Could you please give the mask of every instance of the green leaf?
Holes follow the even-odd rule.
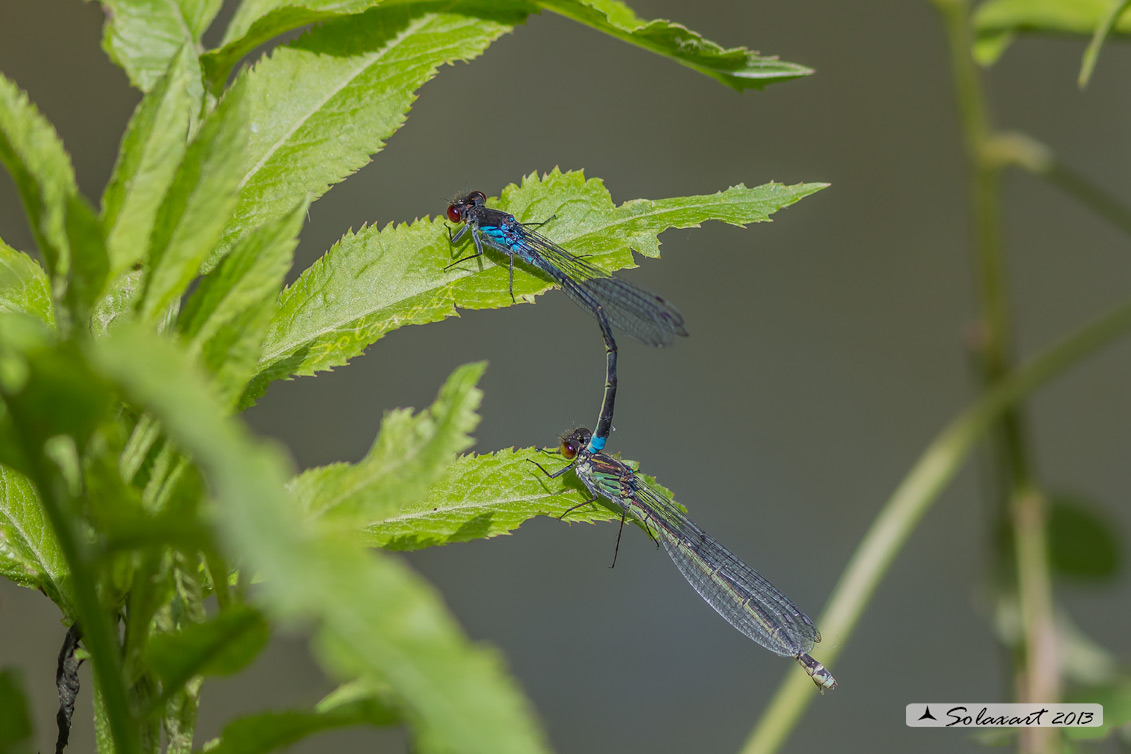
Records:
[[[49,281],[45,272],[31,257],[10,247],[0,238],[0,313],[19,313],[37,317],[52,329],[55,325],[55,317]]]
[[[343,706],[313,711],[295,711],[262,713],[238,719],[227,725],[215,746],[208,748],[209,754],[261,754],[292,745],[315,734],[340,728],[362,725],[384,726],[396,723],[398,719],[395,711],[372,697],[366,700],[359,700]]]
[[[202,264],[212,251],[221,232],[230,219],[240,176],[241,157],[247,140],[247,107],[246,88],[237,83],[204,122],[189,147],[158,212],[146,267],[145,290],[139,306],[143,317],[152,322],[158,320],[198,274]]]
[[[68,580],[66,563],[50,526],[44,515],[35,488],[24,475],[0,463],[0,574],[19,585],[41,590],[56,604],[69,613],[70,598],[67,587]]]
[[[1085,88],[1097,62],[1099,53],[1105,40],[1109,35],[1121,16],[1131,7],[1131,0],[1117,0],[1111,4],[1110,10],[1095,30],[1091,41],[1085,51],[1078,80],[1078,87]]]
[[[1065,735],[1070,739],[1081,740],[1106,738],[1116,731],[1131,722],[1131,676],[1125,675],[1114,683],[1091,686],[1086,686],[1075,689],[1070,693],[1065,701],[1071,703],[1097,703],[1103,706],[1104,720],[1102,726],[1097,727],[1065,729]]]
[[[107,14],[102,46],[112,60],[124,70],[134,86],[146,93],[151,90],[181,49],[196,50],[201,37],[222,5],[222,0],[101,0]]]
[[[813,69],[741,48],[724,48],[679,24],[664,20],[646,21],[638,18],[628,6],[613,0],[536,0],[538,5],[603,32],[621,40],[674,60],[683,65],[741,91],[750,88],[762,89],[766,84],[793,79],[813,73]]]
[[[387,701],[388,689],[374,683],[352,682],[337,689],[321,701],[313,711],[293,711],[263,713],[238,719],[225,727],[221,738],[205,747],[210,754],[259,754],[292,745],[305,738],[329,730],[360,725],[385,726],[399,722],[399,716]]]
[[[270,635],[269,626],[257,610],[245,605],[233,605],[201,623],[190,623],[176,633],[156,634],[149,643],[146,658],[149,666],[162,683],[166,696],[179,689],[196,675],[231,675],[246,667],[266,645]]]
[[[34,749],[34,733],[22,673],[16,670],[8,669],[0,671],[0,750],[6,754],[30,754]]]
[[[114,400],[108,385],[89,369],[73,341],[55,342],[53,333],[37,320],[23,315],[0,315],[0,397],[6,405],[13,424],[21,435],[21,450],[26,453],[43,451],[45,444],[59,436],[71,437],[80,452],[107,414]],[[28,472],[26,455],[0,457],[0,463],[7,463],[22,472]]]
[[[1063,609],[1058,609],[1055,616],[1055,623],[1058,663],[1063,670],[1063,677],[1066,685],[1078,687],[1089,686],[1104,686],[1118,679],[1120,672],[1120,662],[1115,653],[1083,632]],[[1010,640],[1015,645],[1021,641],[1019,625]],[[1015,620],[1019,622],[1020,618],[1016,615]]]
[[[131,719],[121,667],[120,648],[111,627],[109,605],[101,600],[96,585],[105,572],[93,566],[91,548],[79,511],[84,500],[78,471],[92,434],[111,418],[111,409],[118,407],[111,386],[89,367],[75,340],[55,341],[54,334],[36,319],[15,315],[0,315],[0,395],[5,411],[0,414],[0,434],[14,438],[18,444],[0,441],[1,461],[30,476],[40,494],[44,515],[56,537],[68,567],[67,586],[69,593],[67,615],[82,624],[85,644],[92,655],[98,702],[105,705],[99,716],[110,735],[101,737],[116,751],[137,752],[137,735]]]
[[[115,277],[146,255],[158,211],[184,155],[190,128],[200,110],[203,98],[200,65],[191,47],[185,46],[173,59],[170,67],[140,103],[132,116],[122,141],[114,171],[102,198],[102,213],[111,263],[111,274]]]
[[[122,322],[129,321],[141,295],[144,278],[142,269],[134,269],[122,274],[108,286],[108,290],[96,304],[91,317],[91,325],[92,333],[97,336],[104,336],[114,327]]]
[[[489,754],[534,753],[546,750],[526,702],[493,654],[469,643],[432,589],[397,559],[361,549],[360,545],[331,531],[311,526],[282,491],[283,464],[279,453],[250,439],[236,419],[222,419],[222,409],[186,358],[167,341],[134,326],[125,326],[90,347],[100,370],[120,384],[129,399],[155,414],[170,437],[200,464],[219,501],[216,512],[231,553],[239,555],[247,570],[263,576],[259,591],[266,611],[275,619],[313,622],[317,655],[336,676],[388,682],[395,701],[417,733],[420,748]]]
[[[1109,14],[1117,0],[988,0],[979,5],[973,17],[973,25],[975,33],[974,54],[977,60],[985,66],[994,63],[1016,33],[1055,33],[1091,36]],[[1116,34],[1131,34],[1131,15],[1123,14],[1111,31]]]
[[[263,346],[260,371],[244,403],[262,394],[270,380],[311,374],[345,364],[390,331],[407,325],[427,323],[458,315],[457,309],[501,308],[512,304],[507,284],[507,259],[500,254],[469,261],[445,271],[454,254],[441,218],[376,229],[372,226],[347,235],[284,291]],[[581,172],[553,172],[541,178],[532,173],[520,186],[509,185],[490,205],[514,214],[523,222],[557,217],[541,230],[576,255],[592,254],[588,261],[609,272],[635,265],[631,248],[647,256],[659,256],[659,234],[667,229],[697,227],[704,221],[716,220],[739,226],[768,220],[773,212],[823,188],[825,184],[784,185],[773,183],[750,189],[740,185],[715,194],[657,200],[633,200],[616,207],[600,179],[586,180]],[[514,291],[516,299],[525,303],[554,286],[550,279],[519,264],[515,266]]]
[[[187,343],[190,355],[200,358],[202,363],[215,377],[214,384],[222,401],[230,408],[234,407],[247,382],[256,372],[261,345],[292,257],[309,203],[303,200],[289,213],[243,236],[217,269],[207,275],[187,302],[178,321],[179,330]]]
[[[1109,580],[1118,573],[1120,564],[1119,540],[1114,533],[1117,528],[1105,515],[1102,508],[1078,496],[1057,493],[1051,497],[1047,529],[1050,564],[1055,571],[1061,575],[1086,580]]]
[[[725,49],[681,25],[664,20],[648,21],[638,18],[628,6],[611,0],[541,0],[524,8],[524,15],[540,6],[626,42],[666,57],[737,89],[761,88],[767,84],[812,74],[812,69],[740,48]],[[215,85],[222,83],[238,60],[259,45],[287,31],[312,23],[364,11],[379,4],[376,0],[246,0],[239,8],[219,49],[206,54],[204,61],[209,80]],[[495,7],[466,3],[460,8],[469,16],[479,15],[503,21],[508,19]],[[525,18],[508,21],[511,27]]]
[[[67,197],[66,202],[67,209],[65,226],[71,255],[71,268],[65,298],[69,310],[79,332],[87,331],[94,306],[101,298],[107,283],[109,272],[109,261],[101,221],[80,195],[74,194]]]
[[[470,447],[474,442],[468,434],[479,423],[476,411],[483,395],[476,385],[486,366],[483,362],[464,366],[454,372],[441,389],[437,399],[429,409],[413,416],[411,410],[399,409],[385,414],[379,435],[366,457],[356,464],[336,464],[309,470],[290,483],[290,491],[301,508],[312,515],[332,517],[336,522],[355,527],[366,521],[387,517],[407,501],[419,499],[429,484],[441,474],[455,459],[456,454]]]
[[[207,78],[213,87],[222,85],[237,62],[257,47],[282,34],[306,25],[363,12],[379,5],[381,0],[246,0],[239,5],[219,47],[202,57]]]
[[[490,14],[499,21],[459,12],[468,2],[415,4],[377,9],[367,13],[324,23],[299,39],[276,49],[245,76],[250,104],[250,139],[243,156],[243,174],[235,219],[224,235],[223,248],[229,248],[240,235],[290,210],[307,196],[320,197],[330,187],[365,165],[403,123],[419,87],[434,76],[439,65],[473,58],[510,27],[504,21],[521,22],[525,5],[514,1],[496,3]]]
[[[28,221],[50,276],[60,284],[69,270],[69,248],[65,227],[67,198],[77,193],[73,167],[60,139],[53,128],[16,85],[0,74],[0,160],[12,175],[24,206]]]
[[[542,515],[558,518],[570,508],[586,501],[591,496],[571,473],[551,480],[530,462],[535,461],[552,473],[567,462],[534,448],[502,450],[491,454],[462,456],[419,498],[406,498],[384,516],[368,520],[365,532],[368,543],[389,550],[411,550],[508,534],[530,519]],[[598,504],[581,507],[569,513],[565,521],[571,524],[619,520],[621,512],[610,509],[602,498]]]

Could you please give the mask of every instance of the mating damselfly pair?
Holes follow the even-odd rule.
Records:
[[[677,335],[687,335],[682,314],[664,299],[585,262],[534,229],[549,221],[522,223],[508,213],[487,207],[485,194],[476,190],[450,203],[446,218],[463,226],[449,239],[454,245],[470,234],[476,252],[449,265],[483,256],[485,245],[509,256],[511,300],[515,257],[549,275],[576,304],[596,318],[606,346],[606,379],[596,430],[575,429],[562,438],[559,451],[570,464],[552,473],[535,463],[548,477],[556,478],[572,470],[592,497],[562,514],[605,498],[621,512],[621,527],[617,539],[617,551],[625,519],[634,518],[663,548],[698,594],[735,628],[771,652],[796,659],[822,692],[838,685],[831,673],[807,653],[822,639],[812,620],[766,579],[697,526],[680,508],[626,464],[603,452],[610,433],[617,386],[617,348],[612,330],[623,332],[649,345],[669,346]]]

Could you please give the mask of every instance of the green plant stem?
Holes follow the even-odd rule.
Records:
[[[1011,343],[1012,335],[1005,253],[1001,230],[1000,163],[988,157],[994,139],[979,72],[971,54],[970,5],[969,0],[935,0],[946,33],[961,127],[968,163],[979,303],[982,331],[979,352],[983,391],[992,390],[1012,373]],[[1053,598],[1044,540],[1045,513],[1043,496],[1037,491],[1020,405],[1005,409],[993,434],[994,477],[1000,493],[998,515],[1009,522],[1015,541],[1017,590],[1022,612],[1022,644],[1014,650],[1018,660],[1015,675],[1016,697],[1022,701],[1053,703],[1059,699],[1059,669],[1053,625]],[[1032,728],[1021,731],[1021,751],[1034,753],[1056,750],[1056,730]]]
[[[897,554],[923,516],[988,430],[1019,400],[1065,370],[1131,330],[1131,300],[1083,328],[1028,362],[952,420],[926,449],[881,510],[844,571],[818,624],[831,643],[819,656],[826,666],[835,660],[848,641],[864,609]],[[790,671],[742,750],[743,754],[766,754],[777,750],[815,695],[812,682],[805,674]],[[847,689],[851,681],[842,677],[842,687]]]
[[[41,451],[27,453],[43,509],[51,525],[57,542],[66,562],[71,580],[76,618],[83,632],[83,641],[91,655],[95,674],[101,694],[116,754],[138,754],[138,742],[123,677],[119,644],[115,638],[112,625],[98,598],[96,584],[92,575],[94,559],[87,554],[71,515],[65,510]],[[25,418],[13,409],[10,413],[24,438],[34,436],[28,433]]]
[[[981,324],[978,352],[981,359],[983,386],[989,388],[1009,374],[1012,333],[1004,245],[1001,232],[1000,181],[1000,166],[985,157],[992,133],[978,70],[970,53],[969,4],[966,0],[934,0],[944,21],[959,113],[959,117],[970,177],[971,210],[976,262],[976,275]],[[1004,477],[1016,487],[1028,482],[1030,472],[1020,415],[1011,408],[1002,418],[1002,430],[997,442]]]
[[[1002,166],[1015,166],[1048,180],[1050,184],[1066,193],[1125,233],[1131,236],[1131,209],[1108,192],[1084,176],[1059,162],[1049,148],[1037,140],[1025,134],[1013,132],[996,134],[986,146],[985,157]]]
[[[1026,665],[1026,673],[1018,677],[1018,692],[1028,694],[1028,698],[1020,697],[1025,701],[1055,701],[1059,695],[1059,670],[1057,639],[1046,534],[1047,508],[1044,498],[1037,488],[1029,488],[1014,497],[1012,515],[1016,545],[1016,559],[1018,571],[1021,575],[1019,601],[1026,633],[1026,654],[1033,659]],[[1047,748],[1056,737],[1037,734],[1026,737],[1023,730],[1022,741],[1037,749]]]

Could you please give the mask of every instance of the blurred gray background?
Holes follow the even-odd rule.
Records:
[[[698,521],[816,617],[875,513],[929,441],[974,393],[961,335],[972,311],[967,202],[942,31],[929,2],[757,2],[633,0],[640,16],[675,19],[725,45],[743,45],[817,68],[813,77],[741,94],[668,61],[551,14],[533,17],[472,63],[442,69],[382,154],[312,207],[293,274],[302,271],[350,227],[436,215],[460,189],[496,193],[525,174],[559,166],[603,178],[615,201],[713,192],[737,183],[829,181],[832,187],[747,230],[717,225],[663,235],[662,258],[626,275],[678,303],[693,335],[666,352],[625,342],[613,448],[673,488]],[[498,646],[539,711],[555,749],[564,752],[732,752],[742,743],[784,674],[801,671],[742,637],[709,609],[639,530],[627,531],[615,571],[608,568],[617,530],[539,519],[509,537],[412,553],[407,560],[436,585],[471,637]],[[595,419],[604,360],[594,323],[558,293],[537,303],[394,332],[345,369],[275,386],[247,418],[256,430],[284,441],[300,468],[363,456],[386,409],[425,406],[454,366],[488,359],[477,451],[554,443],[557,433]],[[1011,683],[989,627],[983,588],[990,543],[976,462],[927,514],[850,638],[826,634],[823,646],[842,646],[837,691],[814,700],[787,749],[948,752],[978,749],[967,733],[904,728],[904,705],[913,701],[1008,701]],[[100,50],[101,9],[75,0],[4,1],[0,15],[0,70],[23,87],[65,140],[86,196],[97,199],[111,171],[120,136],[138,95]],[[1021,352],[1030,354],[1126,297],[1131,263],[1128,240],[1057,192],[1025,175],[1006,180],[1007,233]],[[1126,198],[1131,160],[1131,49],[1109,43],[1087,92],[1075,88],[1082,40],[1022,39],[987,76],[996,120],[1047,141],[1066,162]],[[1125,341],[1036,395],[1029,412],[1042,481],[1096,499],[1128,541],[1131,343]],[[311,704],[330,688],[298,637],[279,636],[249,673],[205,685],[198,746],[239,713]],[[57,609],[40,595],[0,584],[0,666],[19,666],[28,677],[42,751],[54,742],[54,667],[63,632]],[[1087,633],[1130,659],[1131,587],[1124,564],[1117,582],[1097,587],[1058,582],[1057,596]],[[366,730],[315,737],[294,751],[404,751],[401,733]],[[17,248],[34,248],[10,178],[0,178],[0,236]],[[94,750],[87,668],[71,751]],[[514,106],[492,109],[484,84]]]

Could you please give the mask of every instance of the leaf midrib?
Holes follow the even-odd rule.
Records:
[[[369,56],[363,56],[361,64],[343,78],[340,85],[328,91],[324,97],[317,101],[317,105],[305,112],[301,118],[294,121],[292,127],[277,139],[258,161],[254,164],[241,181],[236,190],[242,189],[250,179],[260,171],[266,162],[278,152],[282,145],[313,117],[320,112],[329,101],[357,79],[360,74],[381,60],[402,43],[407,35],[414,34],[422,27],[434,20],[435,14],[427,14],[409,24],[399,33],[389,38],[388,43],[378,51]]]
[[[183,8],[177,0],[164,0],[165,4],[170,7],[173,18],[180,26],[186,40],[195,47],[195,39],[187,23],[187,19],[184,17]]]

